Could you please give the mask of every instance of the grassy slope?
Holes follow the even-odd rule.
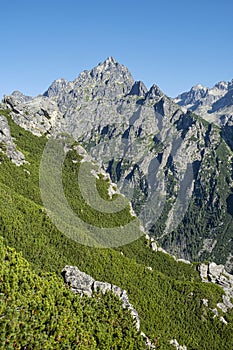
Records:
[[[201,283],[193,266],[177,263],[170,257],[161,253],[155,253],[148,249],[146,241],[142,238],[131,244],[116,250],[110,249],[95,249],[80,245],[61,234],[51,222],[44,211],[41,203],[38,184],[38,170],[40,158],[46,141],[45,137],[38,138],[14,124],[9,119],[12,135],[15,139],[19,149],[23,152],[30,163],[19,168],[15,166],[5,157],[1,155],[2,161],[0,175],[0,223],[0,233],[5,238],[5,242],[23,253],[36,271],[52,271],[59,275],[62,268],[67,264],[76,265],[82,270],[90,274],[97,279],[107,281],[118,285],[127,290],[131,301],[138,311],[141,319],[142,328],[152,339],[156,338],[161,349],[174,349],[168,344],[170,339],[176,338],[180,344],[184,344],[190,349],[230,349],[233,345],[233,315],[229,313],[226,317],[231,323],[226,326],[216,318],[213,320],[213,315],[201,302],[202,297],[210,300],[210,306],[214,307],[221,298],[221,290],[216,286]],[[67,194],[72,193],[71,187],[72,181],[67,186]],[[69,159],[65,171],[69,174]],[[153,267],[153,271],[148,271],[147,266]],[[30,177],[23,169],[30,171]],[[70,172],[70,180],[74,173]],[[71,204],[74,198],[70,198]]]

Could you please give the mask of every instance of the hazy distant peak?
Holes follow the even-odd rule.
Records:
[[[190,109],[205,118],[211,122],[216,122],[217,124],[221,124],[226,123],[228,119],[230,120],[232,116],[233,112],[233,96],[232,92],[233,84],[233,80],[229,81],[231,82],[221,81],[218,82],[211,88],[204,87],[200,84],[193,87],[188,91],[181,94],[174,99],[175,102],[186,109]]]
[[[198,90],[207,90],[207,87],[205,87],[201,84],[198,84],[194,86],[190,89],[195,91]]]
[[[228,84],[226,81],[221,81],[217,83],[213,86],[216,87],[218,89],[223,90],[227,90],[228,86],[229,82]]]

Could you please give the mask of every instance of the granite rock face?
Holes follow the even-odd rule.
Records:
[[[10,109],[13,120],[21,126],[39,136],[43,134],[49,135],[66,132],[72,135],[110,175],[112,182],[116,183],[121,192],[131,200],[136,213],[142,221],[145,229],[151,233],[162,247],[181,258],[189,260],[197,259],[210,260],[221,250],[221,223],[224,222],[227,210],[226,200],[229,183],[226,179],[232,177],[232,167],[229,152],[220,157],[218,150],[222,141],[219,130],[191,113],[185,111],[162,92],[155,83],[148,91],[143,82],[135,82],[127,68],[110,57],[89,71],[84,71],[72,82],[61,79],[55,81],[44,94],[34,98],[24,97],[19,92],[3,98],[2,107]],[[221,257],[221,262],[228,262],[228,270],[233,269],[233,259],[229,258],[231,253],[231,244],[228,236],[225,243],[226,256]],[[191,97],[182,98],[190,105],[192,98],[196,101],[205,96],[206,88],[196,87]],[[220,84],[214,88],[223,95],[228,86]],[[213,239],[213,231],[215,245],[211,251],[204,242]],[[193,234],[187,235],[189,229],[186,224],[193,221]],[[226,173],[224,181],[218,180],[223,168]],[[199,215],[200,209],[202,224],[191,215]],[[214,223],[209,223],[209,211],[215,219]],[[182,221],[185,215],[189,217],[183,227]],[[190,249],[193,239],[195,239],[195,248]],[[194,203],[195,211],[190,207],[190,203]]]

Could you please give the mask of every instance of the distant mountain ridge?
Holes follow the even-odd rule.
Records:
[[[225,125],[228,121],[232,121],[233,111],[233,78],[230,82],[221,81],[215,84],[212,88],[208,88],[203,86],[199,84],[193,87],[187,92],[185,92],[177,96],[174,100],[178,104],[186,109],[189,109],[198,114],[210,122],[214,122],[220,125]]]

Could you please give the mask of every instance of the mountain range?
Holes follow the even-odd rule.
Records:
[[[167,96],[154,84],[148,91],[142,81],[135,82],[127,68],[110,57],[106,61],[89,71],[84,71],[71,83],[63,79],[55,80],[45,93],[34,98],[26,96],[19,92],[15,92],[10,96],[4,96],[3,107],[9,109],[12,120],[20,126],[38,136],[45,135],[54,135],[61,132],[71,134],[110,175],[111,179],[130,200],[136,213],[142,221],[144,227],[158,242],[161,246],[171,253],[185,259],[203,261],[207,259],[225,264],[229,272],[233,266],[232,249],[233,245],[231,228],[232,222],[232,156],[230,139],[230,97],[232,83],[218,83],[212,90],[198,86],[174,100]],[[205,106],[206,110],[217,111],[213,118],[217,118],[217,113],[225,113],[228,109],[227,121],[221,130],[216,124],[206,122],[210,115],[202,113],[198,116],[192,112],[200,111],[201,106]]]

